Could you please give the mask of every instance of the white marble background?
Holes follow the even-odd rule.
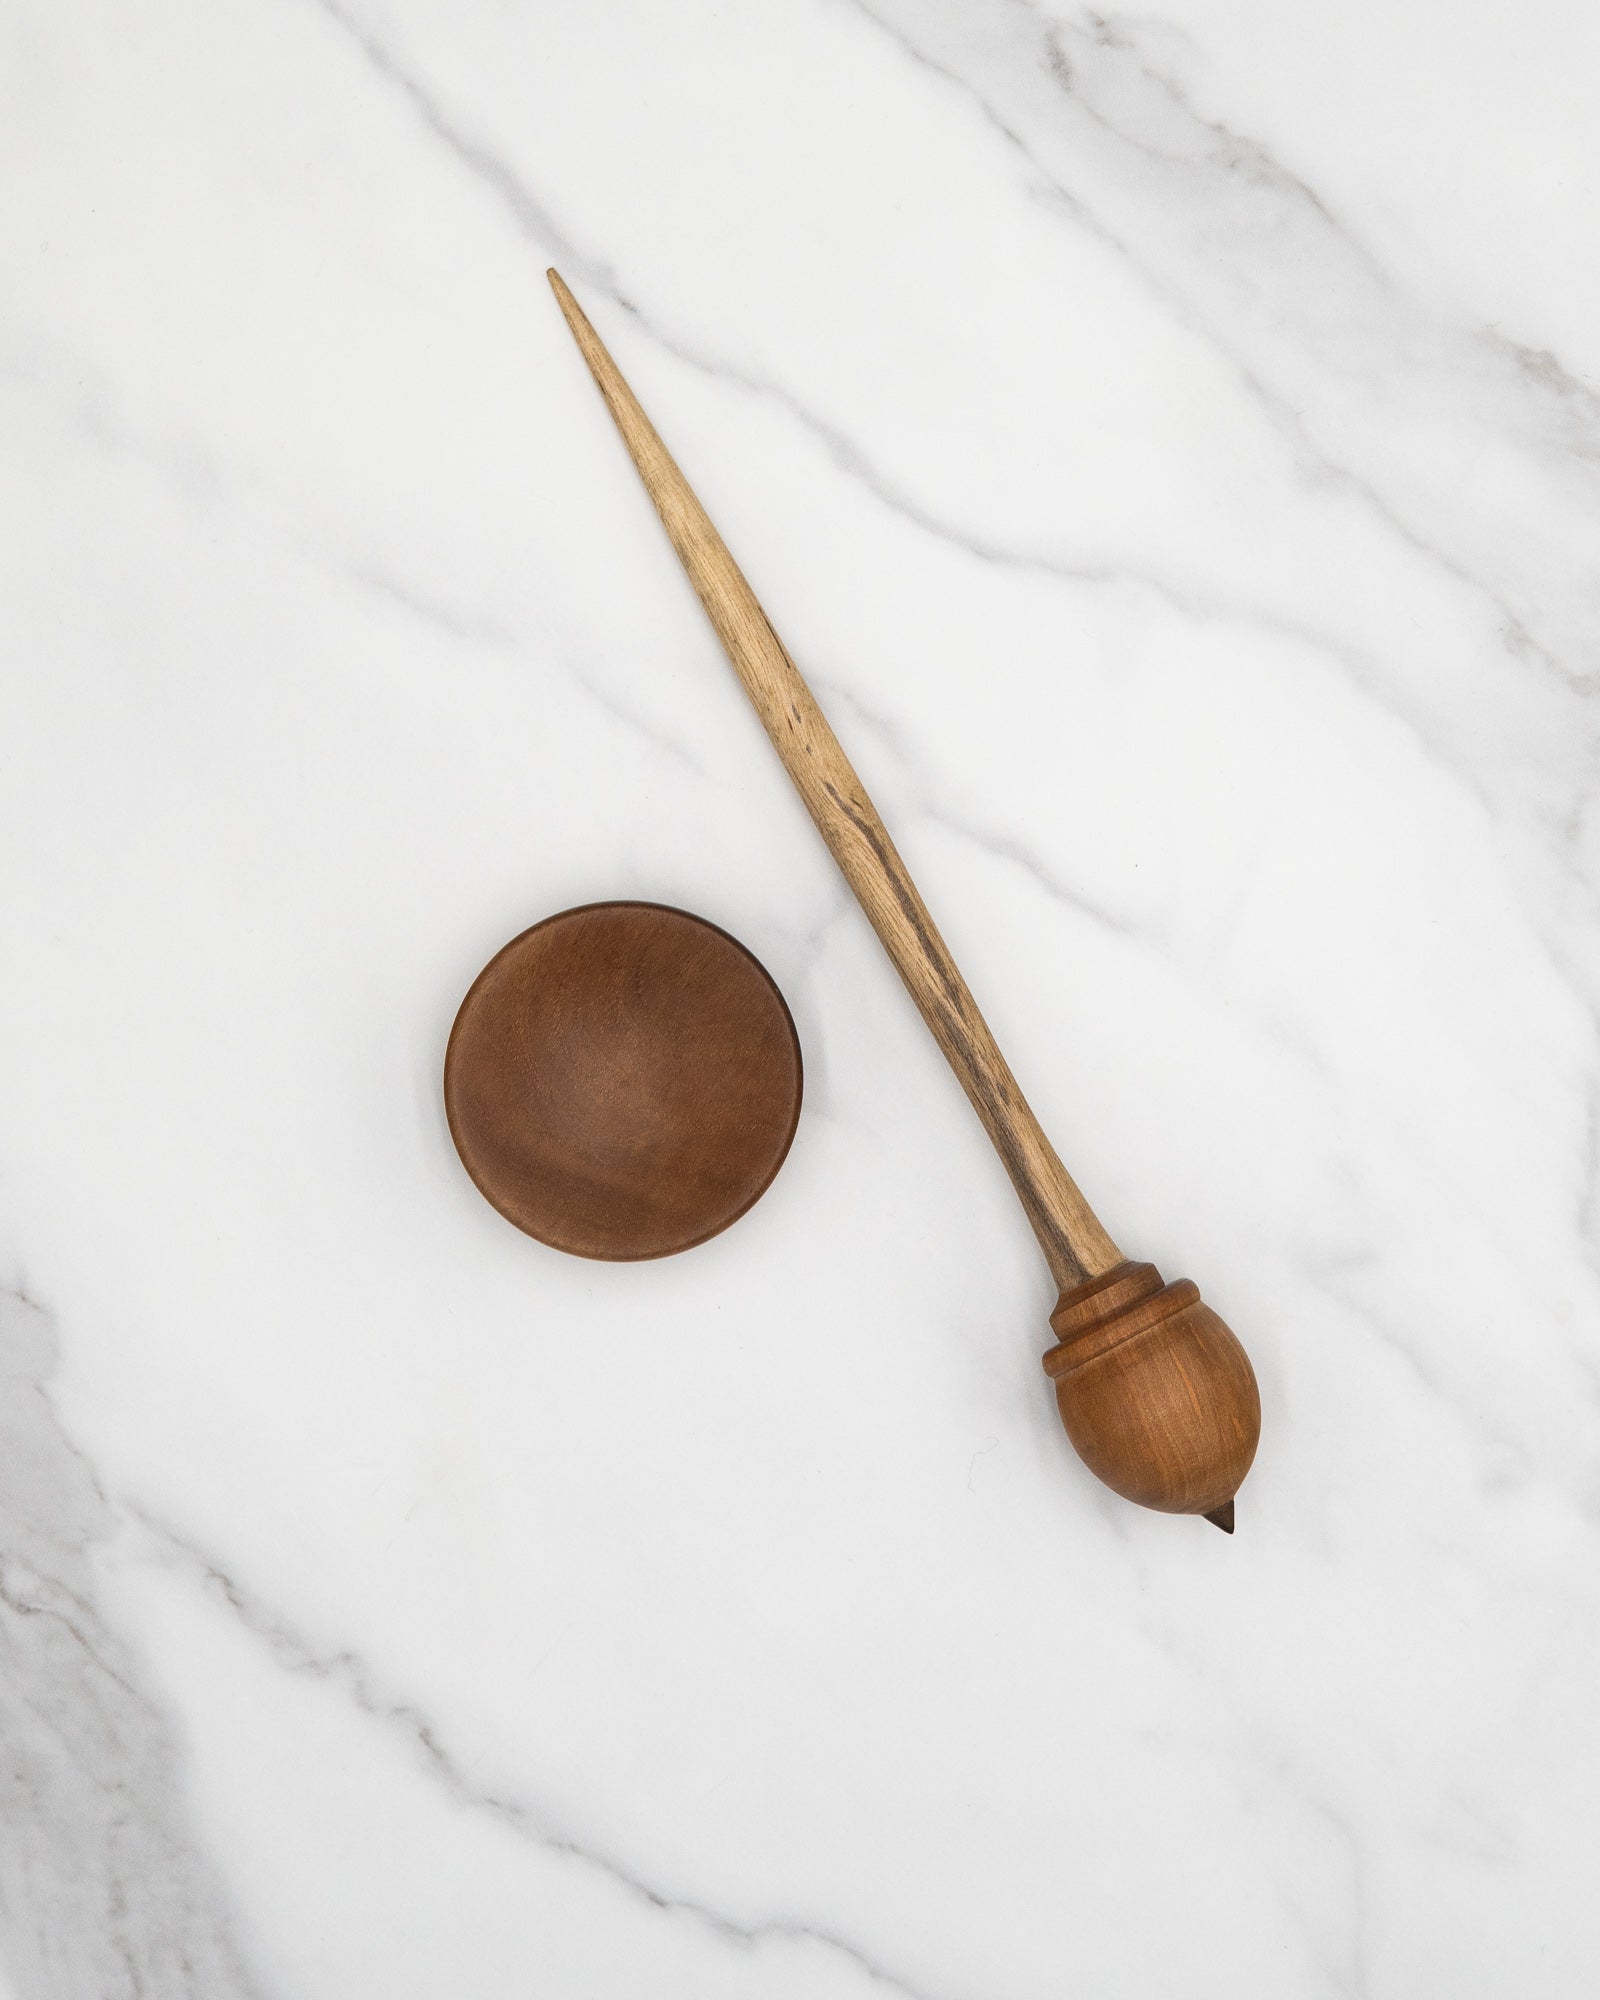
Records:
[[[1130,17],[1014,0],[154,0],[10,0],[0,13],[3,976],[0,980],[0,1990],[11,2000],[525,2000],[868,2000],[1585,1998],[1600,1985],[1600,1463],[1595,678],[1600,662],[1600,25],[1582,0],[1358,0],[1337,9],[1181,0]],[[1071,1458],[1038,1368],[1051,1287],[985,1141],[784,782],[673,562],[543,284],[562,265],[814,677],[1062,1152],[1128,1250],[1198,1280],[1255,1356],[1266,1426],[1234,1538],[1119,1504]],[[607,894],[687,903],[746,938],[790,995],[809,1062],[806,1117],[773,1191],[725,1238],[663,1266],[587,1267],[518,1237],[478,1199],[448,1148],[437,1078],[455,1002],[490,951],[543,913]]]

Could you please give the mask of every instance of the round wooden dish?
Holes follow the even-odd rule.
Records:
[[[789,1149],[800,1111],[803,1075],[798,1040],[784,997],[759,962],[729,934],[688,912],[650,903],[621,901],[585,905],[550,917],[509,942],[480,973],[460,1007],[447,1047],[444,1088],[449,1127],[464,1165],[484,1197],[515,1226],[553,1247],[588,1258],[621,1261],[663,1257],[703,1242],[740,1217],[768,1187]]]

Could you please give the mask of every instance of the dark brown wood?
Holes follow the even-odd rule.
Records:
[[[560,912],[510,941],[480,973],[459,1009],[445,1056],[445,1102],[452,1136],[468,1173],[491,1204],[518,1228],[556,1248],[589,1258],[626,1262],[669,1255],[705,1241],[745,1213],[771,1183],[791,1145],[802,1100],[802,1062],[792,1017],[774,981],[744,946],[713,924],[682,910],[644,902],[606,902]]]
[[[1254,1460],[1260,1425],[1259,1396],[1251,1365],[1240,1343],[1187,1279],[1166,1285],[1150,1264],[1126,1262],[1062,1296],[1050,1320],[1060,1343],[1044,1356],[1044,1368],[1054,1381],[1060,1415],[1074,1446],[1090,1469],[1122,1496],[1159,1511],[1203,1514],[1228,1532],[1233,1532],[1232,1498]]]
[[[1091,1468],[1120,1494],[1157,1509],[1199,1513],[1232,1533],[1231,1496],[1252,1460],[1259,1428],[1259,1397],[1245,1351],[1187,1282],[1164,1289],[1152,1267],[1129,1264],[1076,1185],[1037,1121],[857,774],[737,564],[588,320],[556,272],[550,272],[556,298],[664,527],[770,738],[820,832],[977,1113],[1009,1176],[1063,1297],[1052,1322],[1063,1343],[1047,1359],[1069,1435]],[[1085,1347],[1083,1317],[1099,1343]]]

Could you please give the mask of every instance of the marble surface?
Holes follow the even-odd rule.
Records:
[[[1600,1462],[1595,677],[1600,658],[1600,301],[1596,15],[1576,0],[1308,8],[1187,0],[1126,17],[1007,0],[724,0],[722,5],[12,0],[0,29],[4,977],[0,977],[0,1990],[11,2000],[506,2000],[523,1995],[938,2000],[1593,1996],[1600,1961]],[[543,284],[560,264],[721,523],[860,765],[1044,1121],[1120,1243],[1199,1284],[1252,1349],[1266,1424],[1234,1538],[1116,1502],[1065,1447],[1039,1369],[1052,1290],[995,1160],[778,770],[673,562]],[[661,1266],[590,1267],[523,1240],[478,1199],[450,1150],[438,1089],[445,1032],[478,965],[539,915],[610,894],[686,903],[745,938],[789,994],[809,1067],[799,1138],[771,1193],[724,1238]]]

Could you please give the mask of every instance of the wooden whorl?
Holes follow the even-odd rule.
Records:
[[[516,937],[483,969],[462,1003],[445,1054],[445,1102],[451,1132],[464,1165],[485,1198],[517,1227],[555,1248],[597,1260],[628,1261],[665,1256],[703,1242],[740,1217],[770,1184],[787,1153],[797,1125],[802,1091],[801,1053],[790,1012],[772,979],[747,949],[715,925],[682,910],[643,902],[609,902],[563,911]]]
[[[1126,1498],[1159,1511],[1204,1514],[1231,1532],[1231,1500],[1253,1461],[1260,1431],[1260,1395],[1248,1356],[1226,1324],[1205,1305],[1192,1281],[1165,1284],[1151,1264],[1127,1262],[1062,1295],[1050,1320],[1060,1344],[1042,1357],[1045,1370],[1054,1380],[1060,1416],[1078,1453],[1096,1476]]]

